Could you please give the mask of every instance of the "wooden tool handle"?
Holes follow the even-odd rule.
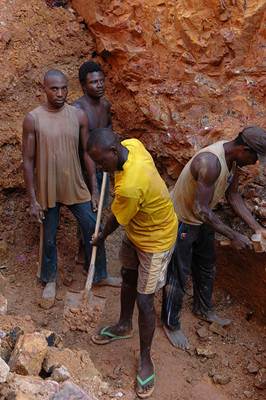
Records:
[[[37,278],[40,279],[41,275],[41,268],[43,253],[43,242],[44,232],[43,223],[41,223],[40,226],[40,232],[39,249],[39,259],[37,273]]]
[[[99,232],[101,219],[102,212],[104,200],[106,186],[107,178],[107,173],[105,172],[104,171],[103,176],[101,190],[100,197],[97,214],[94,236],[97,237]],[[97,251],[97,246],[93,246],[92,248],[92,252],[90,264],[87,278],[85,288],[85,290],[88,294],[91,288],[95,270],[95,263]]]

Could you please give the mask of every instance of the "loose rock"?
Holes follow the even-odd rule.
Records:
[[[48,346],[47,342],[45,338],[41,333],[36,332],[31,334],[25,334],[20,336],[16,344],[9,361],[9,365],[12,372],[18,373],[22,375],[38,375],[41,370],[43,361],[46,355]]]
[[[54,368],[51,377],[51,379],[55,380],[57,382],[62,382],[66,381],[66,380],[71,378],[71,376],[67,368],[62,365],[62,366]]]
[[[200,347],[196,348],[196,354],[199,356],[201,356],[209,359],[213,359],[216,355],[216,353],[210,349],[205,348],[201,348]]]
[[[60,348],[62,348],[63,344],[62,337],[55,332],[48,330],[47,330],[44,329],[39,332],[44,335],[47,341],[49,347],[54,346]]]
[[[2,256],[6,256],[8,252],[8,245],[6,241],[4,240],[0,240],[0,255]]]
[[[211,325],[210,323],[209,329],[210,331],[219,335],[223,337],[225,337],[227,334],[227,332],[222,326],[215,322],[214,321]]]
[[[0,359],[0,383],[2,383],[6,382],[8,374],[9,374],[10,370],[9,366],[6,363],[1,357]]]
[[[80,387],[76,385],[72,382],[64,382],[61,387],[61,390],[56,394],[52,398],[52,400],[64,400],[68,399],[87,400],[96,400],[94,396],[83,391]]]
[[[200,327],[199,330],[198,328],[196,332],[198,336],[202,339],[207,339],[209,334],[209,333],[206,327],[204,326]]]
[[[217,384],[224,385],[228,384],[231,380],[231,377],[229,376],[224,375],[220,374],[215,374],[212,378],[214,383]]]
[[[7,313],[7,299],[3,296],[0,294],[0,315],[6,315]]]
[[[255,382],[254,384],[256,388],[261,389],[261,390],[266,389],[266,369],[262,368],[264,369],[259,370],[258,374],[256,375]]]
[[[256,374],[259,370],[259,369],[258,365],[252,362],[251,362],[247,365],[247,369],[250,374]]]
[[[51,380],[50,379],[44,380],[42,378],[33,376],[24,376],[13,374],[6,384],[6,386],[3,391],[4,393],[4,399],[29,400],[51,400],[56,393],[58,393],[60,388],[58,383]]]

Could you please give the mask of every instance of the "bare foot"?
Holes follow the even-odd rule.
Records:
[[[164,331],[171,344],[175,347],[179,348],[182,350],[188,350],[189,348],[189,344],[188,340],[181,330],[182,329],[174,330],[170,330],[165,326],[163,326]]]
[[[199,313],[194,313],[197,317],[211,323],[215,322],[219,325],[223,327],[229,326],[232,322],[232,320],[224,318],[224,319],[220,317],[212,311],[209,312],[205,314]]]
[[[50,308],[54,305],[55,301],[56,289],[56,282],[47,282],[45,286],[43,292],[42,297],[39,303],[40,307],[45,309],[49,309]]]
[[[96,286],[107,286],[120,288],[122,283],[122,279],[119,277],[111,277],[111,276],[104,279],[100,281],[93,285]]]

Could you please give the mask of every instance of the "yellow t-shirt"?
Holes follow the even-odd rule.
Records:
[[[123,170],[115,173],[115,197],[111,207],[114,214],[119,224],[125,227],[126,234],[131,242],[143,251],[151,253],[157,252],[161,252],[169,250],[175,242],[177,234],[177,219],[169,193],[165,183],[158,173],[153,160],[151,156],[142,143],[136,139],[123,140],[122,145],[128,149],[128,158],[123,166]]]

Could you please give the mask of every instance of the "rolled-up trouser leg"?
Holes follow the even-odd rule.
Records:
[[[212,301],[212,297],[215,274],[215,260],[214,237],[214,230],[206,224],[202,224],[200,228],[199,234],[197,239],[193,246],[192,267],[193,289],[194,296],[193,297],[193,313],[205,315],[213,309]]]
[[[193,244],[197,237],[199,226],[194,226],[183,223],[179,223],[177,243],[168,268],[167,277],[167,281],[163,291],[162,320],[166,327],[172,330],[180,329],[180,316],[186,284],[191,271],[192,249]]]
[[[55,281],[57,272],[57,258],[56,237],[56,233],[59,221],[59,217],[60,205],[56,203],[56,206],[52,208],[48,208],[44,213],[45,218],[42,223],[43,223],[43,237],[41,269],[41,274],[40,278],[42,282],[46,283]]]
[[[95,228],[97,214],[92,211],[91,202],[86,202],[82,203],[74,204],[68,207],[78,221],[84,243],[85,255],[85,267],[88,271],[91,255],[92,249],[92,245],[90,244]],[[106,246],[102,245],[97,248],[96,262],[95,265],[95,272],[94,276],[93,283],[97,283],[106,278],[107,278],[107,271],[106,258],[105,247]]]

